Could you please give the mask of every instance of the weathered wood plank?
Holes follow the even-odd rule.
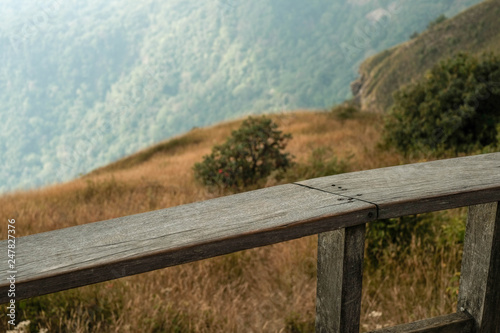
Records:
[[[21,299],[86,285],[242,250],[365,223],[375,219],[376,209],[374,205],[359,201],[349,200],[338,196],[292,184],[288,184],[162,210],[67,228],[16,239],[16,298]],[[8,286],[6,268],[0,271],[0,302],[6,302]],[[0,262],[7,264],[7,251],[0,251]],[[1,241],[0,248],[7,249],[7,241]]]
[[[89,224],[16,239],[16,298],[20,299],[85,285],[224,254],[342,228],[350,227],[374,220],[377,216],[385,218],[500,200],[500,153],[345,174],[265,189],[158,211]],[[8,283],[6,270],[0,270],[0,302],[7,302]],[[7,263],[7,251],[0,251],[0,262]],[[6,247],[8,241],[1,241],[0,245]]]
[[[413,323],[405,324],[379,330],[373,331],[371,333],[473,333],[473,318],[465,313],[453,313],[455,314],[446,315],[428,319],[414,322]]]
[[[298,184],[349,197],[367,201],[376,204],[379,208],[379,218],[388,218],[491,202],[500,200],[500,153],[493,153],[459,158],[370,170],[319,178],[298,182]]]
[[[318,264],[316,310],[316,333],[359,333],[360,323],[363,262],[365,238],[365,224],[361,225],[319,234],[318,241]]]
[[[461,274],[458,307],[459,311],[465,311],[471,314],[475,320],[475,331],[479,333],[500,332],[500,202],[470,206],[469,210],[464,247]]]

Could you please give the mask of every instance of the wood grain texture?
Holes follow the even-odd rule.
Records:
[[[259,190],[177,207],[33,235],[16,239],[16,299],[22,299],[122,277],[256,247],[280,242],[314,234],[356,226],[380,218],[385,218],[500,200],[500,153],[491,154],[344,174]],[[0,303],[8,302],[7,293],[9,288],[7,268],[0,272]],[[0,261],[7,267],[7,251],[0,251]],[[1,241],[0,246],[6,249],[8,241]]]
[[[316,311],[316,333],[358,333],[360,326],[363,266],[363,262],[366,225],[361,225],[319,234],[318,241],[318,259]]]
[[[401,325],[374,331],[370,333],[473,333],[473,318],[465,313],[453,313],[455,314],[446,315]]]
[[[379,207],[379,218],[388,218],[472,205],[496,201],[500,201],[500,153],[480,155],[391,167],[357,172],[313,179],[300,182],[298,184],[340,195],[373,203]]]
[[[469,210],[464,246],[458,304],[459,311],[465,311],[471,314],[475,320],[475,332],[480,333],[500,332],[500,202],[471,206]]]
[[[289,184],[171,208],[32,235],[16,239],[16,298],[21,299],[104,281],[233,252],[284,241],[345,227],[362,224],[375,219],[376,211],[374,205],[359,201],[349,200],[338,196],[293,184]],[[0,274],[0,302],[7,302],[8,283],[6,269],[1,269]],[[7,251],[0,251],[0,262],[7,266]],[[7,241],[1,241],[0,248],[7,249]]]

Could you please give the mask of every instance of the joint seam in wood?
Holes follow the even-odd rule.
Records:
[[[339,196],[353,200],[355,200],[363,202],[374,205],[376,209],[376,215],[375,220],[377,220],[379,216],[379,211],[380,211],[379,207],[376,203],[365,200],[358,198],[344,195],[344,194],[332,192],[313,187],[306,185],[297,183],[293,183],[291,184],[296,185],[310,189],[315,190],[322,192]]]

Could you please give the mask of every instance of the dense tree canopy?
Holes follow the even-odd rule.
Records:
[[[51,1],[40,3],[33,0],[0,0],[0,92],[0,191],[24,186],[29,187],[49,182],[65,180],[117,159],[158,141],[190,129],[247,114],[302,108],[325,108],[350,96],[349,84],[356,76],[358,63],[367,55],[405,40],[411,31],[422,30],[437,13],[451,15],[480,0],[440,1],[396,2],[392,0],[372,1],[348,1],[258,0],[247,2],[241,0],[97,1]]]
[[[483,56],[479,59],[462,53],[437,65],[427,74],[423,80],[400,90],[395,95],[395,103],[385,127],[385,141],[404,153],[423,152],[427,153],[449,151],[456,153],[461,152],[467,152],[490,145],[497,144],[500,119],[500,58],[491,54]]]
[[[255,184],[269,176],[274,171],[279,170],[284,171],[292,165],[290,155],[284,151],[287,141],[291,138],[291,134],[284,134],[278,129],[276,124],[266,117],[254,118],[250,117],[244,121],[238,130],[234,131],[224,144],[215,146],[210,155],[205,156],[203,162],[194,164],[195,177],[205,185],[240,190]]]

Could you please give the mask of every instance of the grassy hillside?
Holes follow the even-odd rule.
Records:
[[[420,79],[436,63],[460,52],[468,52],[477,56],[485,52],[491,52],[500,53],[500,2],[496,0],[487,0],[450,19],[436,25],[424,31],[417,37],[397,46],[382,52],[364,61],[360,67],[360,78],[358,82],[362,86],[357,96],[361,99],[362,108],[369,111],[382,112],[386,111],[393,104],[392,93],[400,87]]]
[[[242,252],[40,297],[20,302],[19,320],[31,320],[31,333],[47,327],[52,332],[313,332],[316,276],[316,236]],[[221,143],[242,121],[238,120],[207,128],[197,128],[183,135],[132,155],[71,182],[28,192],[18,192],[0,197],[0,219],[15,218],[18,235],[26,235],[213,198],[221,194],[208,192],[194,181],[191,167],[217,143]],[[452,236],[463,222],[463,213],[456,211],[448,213],[459,224],[447,224],[436,215],[427,240],[414,238],[403,255],[395,243],[388,249],[383,266],[367,270],[364,280],[362,313],[363,331],[455,311],[456,303],[457,274],[460,265],[461,247]],[[378,114],[356,114],[350,119],[339,120],[330,112],[295,112],[272,115],[282,130],[294,134],[288,148],[299,164],[289,177],[310,177],[312,169],[344,162],[350,171],[400,164],[402,160],[399,155],[379,150],[376,146],[382,129],[382,119]],[[4,329],[7,322],[3,306],[0,312],[0,330]],[[6,223],[0,225],[0,235],[6,236]],[[267,185],[277,184],[277,180],[269,180]],[[448,238],[453,246],[445,245]]]
[[[249,2],[238,0],[171,0],[51,1],[42,4],[34,0],[0,0],[0,120],[0,192],[68,180],[169,137],[187,131],[196,126],[204,126],[254,113],[271,112],[301,108],[325,108],[350,97],[349,82],[355,79],[359,62],[369,55],[401,42],[413,31],[421,29],[439,13],[454,14],[480,0],[363,1],[329,0],[256,0]]]

